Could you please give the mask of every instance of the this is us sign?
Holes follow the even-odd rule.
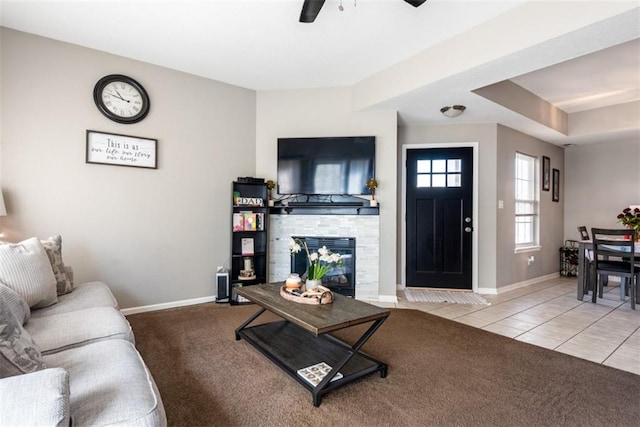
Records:
[[[104,164],[148,168],[157,168],[157,139],[152,139],[87,130],[86,153],[86,163]]]

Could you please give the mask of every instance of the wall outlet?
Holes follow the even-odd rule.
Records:
[[[535,257],[534,256],[530,256],[527,261],[528,265],[529,266],[534,263],[535,259]]]

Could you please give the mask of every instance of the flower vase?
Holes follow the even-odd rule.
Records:
[[[307,279],[305,285],[306,283],[306,288],[307,290],[311,290],[318,286],[322,285],[322,280],[320,279]]]

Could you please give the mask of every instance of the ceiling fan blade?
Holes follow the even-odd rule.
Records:
[[[299,22],[306,23],[310,23],[314,22],[317,16],[324,4],[326,0],[304,0],[304,1],[300,17]]]
[[[425,0],[405,0],[405,2],[406,2],[417,8],[418,7],[427,1]]]

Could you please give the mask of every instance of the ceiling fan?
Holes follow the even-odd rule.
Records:
[[[314,22],[317,16],[324,4],[326,0],[304,0],[299,22],[304,23],[310,23]],[[403,0],[416,8],[423,4],[427,0]]]

